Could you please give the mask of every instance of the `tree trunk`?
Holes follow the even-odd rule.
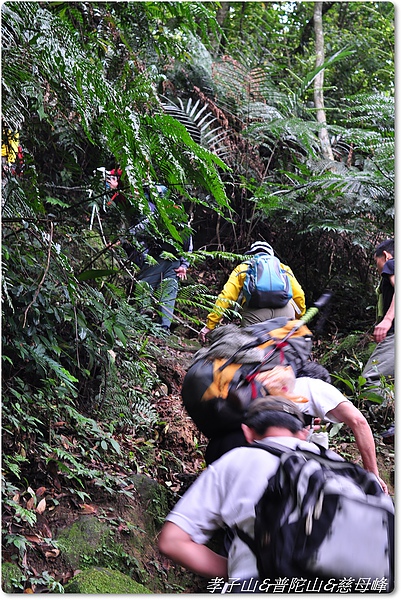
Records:
[[[334,161],[334,158],[326,125],[326,117],[324,107],[323,84],[324,86],[324,69],[322,69],[316,77],[314,81],[314,100],[317,120],[322,126],[319,132],[319,136],[323,157]],[[315,66],[317,68],[323,65],[325,59],[324,46],[324,40],[322,16],[322,2],[316,2],[314,6],[314,23],[315,39],[316,61]]]
[[[220,27],[222,28],[230,8],[230,2],[221,2],[219,7],[216,13],[216,19]],[[223,52],[224,48],[224,43],[222,40],[222,35],[220,35],[218,39],[212,42],[213,48],[213,53],[214,57],[216,57]]]

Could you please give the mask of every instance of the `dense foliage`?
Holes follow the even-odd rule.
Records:
[[[388,2],[323,2],[326,57],[324,65],[327,120],[334,160],[323,159],[313,100],[314,62],[313,3],[203,2],[9,2],[2,4],[2,144],[16,131],[23,151],[23,168],[5,170],[2,181],[2,354],[4,502],[6,506],[7,548],[14,548],[21,561],[26,543],[11,525],[14,519],[34,524],[35,512],[15,500],[16,492],[45,483],[57,472],[62,484],[84,500],[90,493],[90,481],[112,493],[119,481],[113,466],[122,453],[117,436],[123,432],[152,439],[160,418],[150,399],[158,379],[152,335],[160,334],[151,319],[139,312],[134,266],[128,262],[120,243],[128,226],[104,187],[104,169],[120,167],[126,196],[134,210],[147,211],[143,188],[147,185],[163,219],[162,235],[180,252],[178,227],[192,228],[195,244],[192,274],[179,293],[176,317],[186,335],[194,338],[227,274],[251,241],[261,238],[271,242],[280,258],[294,270],[310,305],[326,287],[334,291],[334,300],[326,326],[326,343],[335,346],[337,339],[373,326],[375,272],[372,266],[372,251],[377,242],[394,234],[394,6]],[[169,199],[157,196],[155,184],[164,183],[181,211],[171,218]],[[214,287],[198,273],[215,272]],[[65,441],[73,431],[74,444]]]

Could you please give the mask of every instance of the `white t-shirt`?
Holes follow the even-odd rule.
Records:
[[[204,545],[212,536],[215,531],[226,525],[231,528],[236,525],[252,537],[254,533],[255,505],[264,492],[269,478],[277,471],[279,458],[262,449],[243,447],[232,450],[210,465],[191,486],[165,519],[174,523],[190,535],[193,541]],[[229,551],[228,562],[228,576],[243,579],[257,578],[257,567],[255,557],[247,545],[235,536]],[[261,442],[278,444],[291,448],[300,447],[318,453],[316,445],[292,437],[267,437]]]
[[[327,417],[327,413],[336,408],[340,403],[349,401],[339,390],[332,385],[322,380],[306,377],[301,377],[296,379],[293,394],[302,396],[308,399],[308,403],[301,403],[297,404],[298,408],[306,414],[332,422],[338,422],[338,420],[331,416]]]

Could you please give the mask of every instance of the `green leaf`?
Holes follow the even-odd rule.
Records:
[[[118,338],[123,344],[125,347],[127,344],[127,338],[121,329],[115,326],[114,325],[113,330],[114,332]]]
[[[116,440],[112,438],[110,438],[109,441],[112,447],[113,447],[117,454],[122,455],[120,446]]]
[[[378,404],[382,404],[384,399],[383,396],[375,392],[364,391],[362,395],[364,399],[365,400]]]
[[[342,428],[344,424],[345,423],[335,423],[330,427],[329,434],[329,438],[333,438]]]

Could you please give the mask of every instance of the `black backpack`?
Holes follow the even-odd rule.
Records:
[[[263,448],[281,458],[277,473],[270,480],[264,493],[255,508],[254,538],[237,528],[237,535],[251,548],[257,559],[259,577],[273,581],[278,578],[294,578],[301,577],[313,581],[317,578],[326,581],[333,579],[338,581],[349,578],[353,591],[362,579],[381,586],[372,589],[389,592],[394,588],[394,505],[392,499],[384,493],[376,477],[357,465],[343,460],[331,451],[320,448],[321,455],[300,449],[292,450],[282,447],[255,443],[252,447]]]
[[[261,395],[265,395],[262,384],[257,382],[255,377],[260,371],[272,369],[276,365],[292,365],[296,372],[305,366],[312,348],[312,333],[302,321],[290,319],[286,317],[279,317],[243,328],[230,324],[219,327],[210,334],[211,345],[201,349],[196,353],[184,379],[181,392],[184,406],[189,415],[202,433],[209,439],[240,428],[244,412],[252,400]]]

